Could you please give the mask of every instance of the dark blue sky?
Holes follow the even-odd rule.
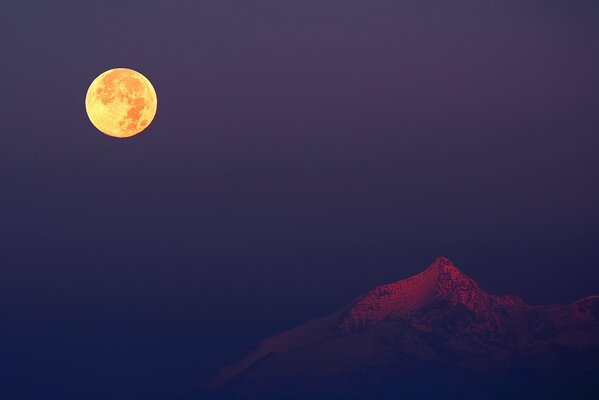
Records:
[[[0,182],[0,346],[2,374],[0,385],[10,398],[173,399],[189,397],[207,375],[246,352],[259,340],[304,321],[334,311],[374,285],[403,278],[427,266],[438,255],[445,255],[492,293],[517,293],[531,303],[564,302],[599,292],[599,160],[599,6],[596,1],[326,1],[51,1],[8,0],[0,3]],[[131,140],[116,140],[98,133],[85,116],[84,97],[88,86],[98,74],[112,67],[132,67],[150,78],[158,93],[158,115],[149,130]]]

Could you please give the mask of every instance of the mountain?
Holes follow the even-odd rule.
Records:
[[[448,394],[477,398],[517,398],[521,395],[530,398],[534,394],[547,398],[563,398],[599,398],[599,302],[599,296],[588,297],[567,305],[532,306],[513,295],[497,296],[487,293],[473,280],[465,275],[446,258],[440,256],[425,270],[409,278],[374,288],[354,301],[350,306],[332,315],[310,322],[262,342],[257,349],[238,362],[225,368],[208,385],[208,394],[220,398],[328,398],[384,398],[407,395],[423,398],[446,398]]]

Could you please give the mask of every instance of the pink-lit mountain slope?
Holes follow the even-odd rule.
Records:
[[[536,360],[540,369],[558,367],[565,352],[585,355],[577,361],[577,368],[594,371],[599,368],[599,296],[588,297],[568,305],[532,306],[515,296],[496,296],[488,294],[474,281],[462,273],[447,258],[439,257],[424,271],[409,278],[375,288],[357,299],[347,308],[327,317],[315,320],[262,342],[256,350],[238,362],[223,369],[210,385],[215,385],[242,380],[246,382],[282,379],[317,379],[368,374],[371,380],[378,373],[387,375],[395,371],[404,371],[414,366],[426,366],[474,371],[506,371],[525,360]]]

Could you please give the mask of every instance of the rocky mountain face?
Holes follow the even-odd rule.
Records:
[[[447,258],[439,257],[427,269],[412,277],[375,288],[357,299],[349,307],[334,314],[308,323],[262,342],[256,350],[237,363],[225,368],[209,385],[208,394],[222,398],[271,398],[328,398],[386,398],[390,395],[417,395],[421,398],[445,398],[449,392],[465,397],[482,395],[492,399],[490,392],[512,398],[529,390],[549,398],[547,394],[594,398],[599,392],[599,296],[588,297],[567,305],[532,306],[515,296],[495,296],[487,293],[474,281],[462,273]]]

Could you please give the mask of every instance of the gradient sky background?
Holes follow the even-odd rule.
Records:
[[[0,397],[10,399],[188,399],[217,369],[247,353],[259,340],[310,319],[335,311],[374,285],[404,278],[426,267],[438,255],[446,255],[491,293],[516,293],[532,303],[568,302],[599,291],[599,5],[597,1],[351,1],[65,1],[8,0],[0,2],[0,183]],[[113,139],[97,132],[85,115],[84,97],[89,84],[100,73],[112,67],[132,67],[149,77],[158,92],[158,115],[148,131],[130,140]]]

